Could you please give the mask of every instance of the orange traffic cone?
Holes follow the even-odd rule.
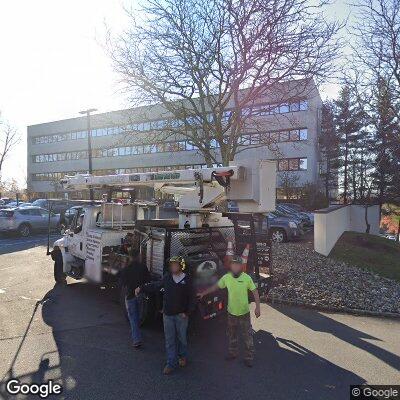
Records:
[[[243,251],[241,258],[242,258],[242,265],[243,271],[246,271],[247,269],[248,258],[249,254],[250,244],[246,244],[246,246]]]
[[[225,268],[229,268],[231,260],[232,260],[232,256],[234,255],[233,246],[233,245],[232,241],[228,241],[226,254],[224,258],[223,263]]]

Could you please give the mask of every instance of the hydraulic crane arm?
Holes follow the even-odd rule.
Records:
[[[145,186],[155,188],[170,194],[180,196],[180,210],[200,211],[214,204],[224,196],[229,200],[237,201],[240,212],[254,212],[263,213],[275,209],[276,166],[275,162],[263,160],[246,164],[234,165],[223,167],[152,172],[99,176],[84,174],[78,174],[74,176],[67,176],[61,180],[62,186],[67,190],[101,189],[106,190],[121,190]]]
[[[74,176],[67,176],[60,181],[64,188],[68,190],[79,190],[91,188],[96,189],[113,188],[111,187],[122,188],[126,188],[143,186],[154,187],[160,187],[169,184],[197,184],[201,178],[204,183],[210,183],[217,180],[217,177],[229,176],[230,179],[237,180],[241,180],[245,179],[245,171],[242,167],[230,166],[228,167],[223,167],[199,169],[189,169],[166,171],[112,175],[97,176],[86,174],[78,174]]]

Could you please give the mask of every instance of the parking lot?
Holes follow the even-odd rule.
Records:
[[[181,398],[202,399],[206,398],[235,399],[251,398],[274,399],[348,399],[349,385],[360,383],[383,384],[398,383],[400,378],[400,350],[398,344],[399,320],[359,317],[340,314],[329,314],[305,309],[262,304],[262,317],[254,322],[257,358],[255,366],[250,370],[237,361],[229,364],[224,360],[225,338],[223,321],[213,321],[193,333],[190,338],[190,362],[187,369],[165,378],[161,373],[164,359],[162,328],[158,323],[145,329],[145,347],[137,352],[130,345],[128,326],[110,291],[81,282],[72,282],[66,287],[54,286],[51,259],[45,255],[45,235],[39,235],[27,239],[13,238],[0,238],[0,275],[0,376],[3,384],[13,376],[27,382],[42,382],[53,378],[62,383],[64,389],[62,397],[70,399],[111,399],[145,398],[164,399]],[[10,396],[1,385],[0,399],[16,398]]]
[[[0,254],[5,254],[32,248],[38,246],[42,246],[47,243],[47,234],[35,234],[27,238],[21,238],[16,234],[4,233],[0,235]],[[51,236],[51,243],[60,236],[52,233]]]

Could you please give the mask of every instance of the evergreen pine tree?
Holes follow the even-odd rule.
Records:
[[[327,199],[330,199],[337,196],[333,194],[338,190],[338,172],[340,164],[339,156],[340,154],[339,139],[335,124],[335,114],[333,101],[325,101],[322,107],[321,135],[319,143],[324,165],[322,176],[324,188],[324,192]]]
[[[400,198],[400,192],[398,176],[399,174],[400,158],[396,151],[399,146],[399,128],[396,116],[397,112],[392,89],[387,81],[383,78],[379,78],[374,92],[373,113],[372,119],[374,128],[374,139],[375,167],[373,178],[380,204],[388,200],[392,197]]]
[[[334,101],[335,107],[335,123],[339,139],[340,155],[340,170],[343,182],[342,184],[343,190],[342,196],[344,203],[348,202],[350,198],[352,189],[353,199],[357,199],[357,194],[355,190],[357,176],[358,166],[360,162],[359,145],[359,141],[364,133],[362,130],[364,123],[364,114],[349,86],[344,86],[340,91],[338,99]]]

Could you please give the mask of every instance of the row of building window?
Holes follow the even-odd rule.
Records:
[[[183,120],[162,119],[162,120],[142,122],[131,124],[124,126],[115,126],[91,129],[91,133],[92,137],[98,137],[121,134],[125,132],[159,130],[167,128],[178,128],[184,125]],[[298,101],[281,104],[271,104],[259,105],[246,109],[245,113],[257,116],[263,116],[275,114],[282,114],[291,112],[304,111],[308,110],[308,104],[307,100],[300,100]],[[87,130],[83,131],[69,132],[64,133],[40,136],[32,138],[33,144],[41,144],[54,143],[62,141],[85,139],[87,138]],[[186,122],[192,125],[199,123],[196,117],[188,117]],[[224,116],[228,119],[231,111],[225,111]]]
[[[265,143],[278,143],[289,142],[304,141],[308,139],[308,131],[305,127],[301,129],[296,129],[288,131],[271,132],[263,133],[254,133],[242,135],[240,142],[241,145],[255,145]]]
[[[181,141],[165,142],[145,145],[127,146],[104,149],[92,149],[92,157],[97,158],[121,156],[128,156],[140,154],[146,154],[166,152],[174,152],[195,150],[198,148],[188,140]],[[241,145],[252,145],[273,142],[302,141],[307,139],[308,136],[307,129],[298,129],[288,131],[265,133],[257,133],[242,135],[240,142]],[[58,153],[33,155],[33,163],[42,163],[72,160],[88,159],[88,151],[75,151]],[[219,146],[217,141],[214,138],[210,143],[210,148],[218,148]]]
[[[124,174],[148,172],[168,171],[182,169],[200,169],[207,168],[206,164],[193,164],[189,165],[177,165],[161,166],[139,167],[112,169],[102,169],[93,171],[93,175],[101,175]],[[307,158],[289,158],[287,159],[282,159],[278,161],[278,171],[302,171],[307,170]],[[88,171],[79,171],[58,172],[40,173],[36,173],[32,174],[32,181],[58,181],[67,175],[74,175],[79,173],[87,175]],[[214,165],[214,167],[218,167],[220,165]]]
[[[307,100],[294,101],[294,102],[278,104],[269,104],[256,106],[248,109],[246,112],[259,116],[263,116],[277,114],[283,114],[291,112],[305,111],[308,110],[308,104]]]

